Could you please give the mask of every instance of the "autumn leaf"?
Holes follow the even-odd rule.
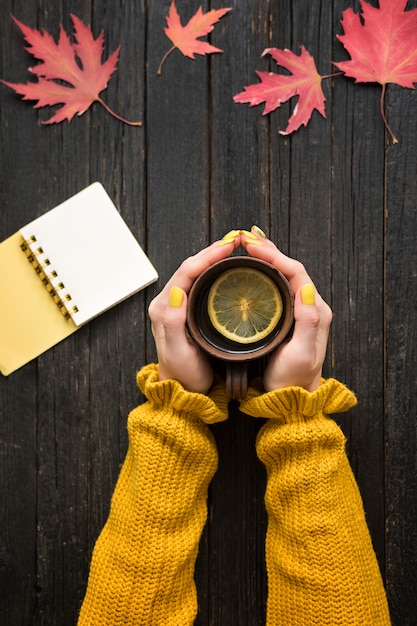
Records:
[[[398,142],[388,124],[384,112],[384,100],[387,83],[394,83],[407,88],[414,89],[414,85],[417,81],[417,9],[405,10],[408,0],[379,0],[379,8],[374,7],[363,0],[360,0],[362,15],[360,16],[351,9],[344,11],[341,23],[345,34],[337,36],[351,57],[348,61],[334,63],[348,77],[355,78],[357,82],[376,82],[382,84],[381,105],[381,112],[385,123],[394,143]]]
[[[219,21],[231,8],[211,10],[204,14],[201,6],[185,26],[182,26],[178,12],[175,4],[175,0],[172,0],[170,7],[169,13],[166,19],[167,27],[163,30],[173,44],[161,60],[157,73],[161,74],[163,64],[170,53],[177,48],[181,51],[183,55],[193,59],[195,58],[195,54],[204,55],[223,51],[213,46],[207,42],[198,40],[213,30],[213,25]]]
[[[37,78],[37,82],[22,84],[0,81],[14,90],[26,100],[37,101],[34,108],[63,104],[44,124],[60,123],[65,119],[70,122],[75,114],[81,115],[95,102],[99,102],[113,116],[123,122],[133,125],[141,125],[141,122],[129,122],[112,111],[99,95],[107,86],[109,79],[116,69],[120,47],[108,57],[104,63],[101,62],[104,44],[103,30],[95,40],[89,26],[85,26],[75,15],[71,15],[74,29],[75,43],[71,43],[70,39],[61,25],[57,44],[47,32],[29,28],[14,17],[12,18],[20,29],[29,45],[26,49],[41,63],[29,69]]]
[[[282,103],[286,102],[294,96],[298,96],[298,101],[292,113],[285,131],[280,131],[281,134],[286,135],[295,131],[302,125],[306,126],[310,120],[313,110],[317,110],[325,118],[325,98],[321,86],[322,77],[317,71],[314,59],[302,45],[299,56],[287,49],[270,48],[265,50],[262,55],[270,54],[278,65],[288,70],[291,74],[287,75],[270,72],[256,72],[261,82],[247,86],[244,91],[234,96],[234,102],[243,103],[249,103],[251,107],[265,102],[265,107],[263,113],[265,115],[280,107]]]

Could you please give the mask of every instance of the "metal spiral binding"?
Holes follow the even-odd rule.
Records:
[[[62,281],[56,282],[58,279],[58,273],[54,270],[49,268],[51,264],[49,259],[45,255],[42,247],[38,245],[36,238],[33,234],[28,240],[22,240],[20,247],[35,270],[39,277],[61,312],[66,319],[71,319],[73,314],[78,312],[78,307],[73,304],[71,295],[66,290],[65,286]]]

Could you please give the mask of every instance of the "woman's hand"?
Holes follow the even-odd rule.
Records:
[[[262,231],[255,228],[250,232],[236,230],[183,262],[160,293],[150,304],[149,313],[158,356],[160,380],[176,379],[189,391],[207,393],[213,381],[213,372],[208,358],[195,344],[189,336],[186,329],[187,296],[193,283],[200,274],[213,264],[230,255],[240,244],[253,256],[271,263],[286,276],[295,294],[295,324],[292,338],[274,351],[264,373],[264,384],[266,391],[292,386],[300,386],[312,392],[319,386],[332,316],[331,310],[318,293],[304,267],[301,263],[282,254],[272,242],[262,237]]]
[[[275,266],[288,280],[294,292],[295,298],[295,305],[294,309],[295,321],[294,331],[291,339],[280,346],[274,351],[264,372],[264,388],[269,391],[290,386],[299,386],[313,392],[319,385],[322,374],[322,366],[325,358],[329,331],[332,318],[332,313],[330,308],[318,293],[304,267],[301,263],[286,256],[278,250],[274,244],[259,234],[259,229],[253,228],[252,233],[258,238],[255,242],[252,237],[242,237],[242,244],[251,256],[264,260]]]
[[[195,392],[207,393],[213,382],[213,371],[208,358],[196,345],[189,336],[186,327],[187,296],[193,283],[199,275],[213,264],[230,255],[240,243],[239,231],[234,231],[221,240],[204,249],[197,254],[186,259],[173,275],[164,288],[149,305],[149,314],[158,357],[160,380],[174,379],[181,383],[185,389]]]

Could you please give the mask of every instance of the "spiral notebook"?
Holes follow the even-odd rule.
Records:
[[[95,317],[157,280],[157,272],[124,221],[102,185],[96,182],[69,199],[28,224],[0,244],[0,372],[7,376],[67,337]]]

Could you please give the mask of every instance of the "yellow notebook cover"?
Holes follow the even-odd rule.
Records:
[[[0,372],[7,376],[67,337],[88,321],[157,280],[157,272],[129,229],[100,183],[93,184],[25,226],[0,244]]]

